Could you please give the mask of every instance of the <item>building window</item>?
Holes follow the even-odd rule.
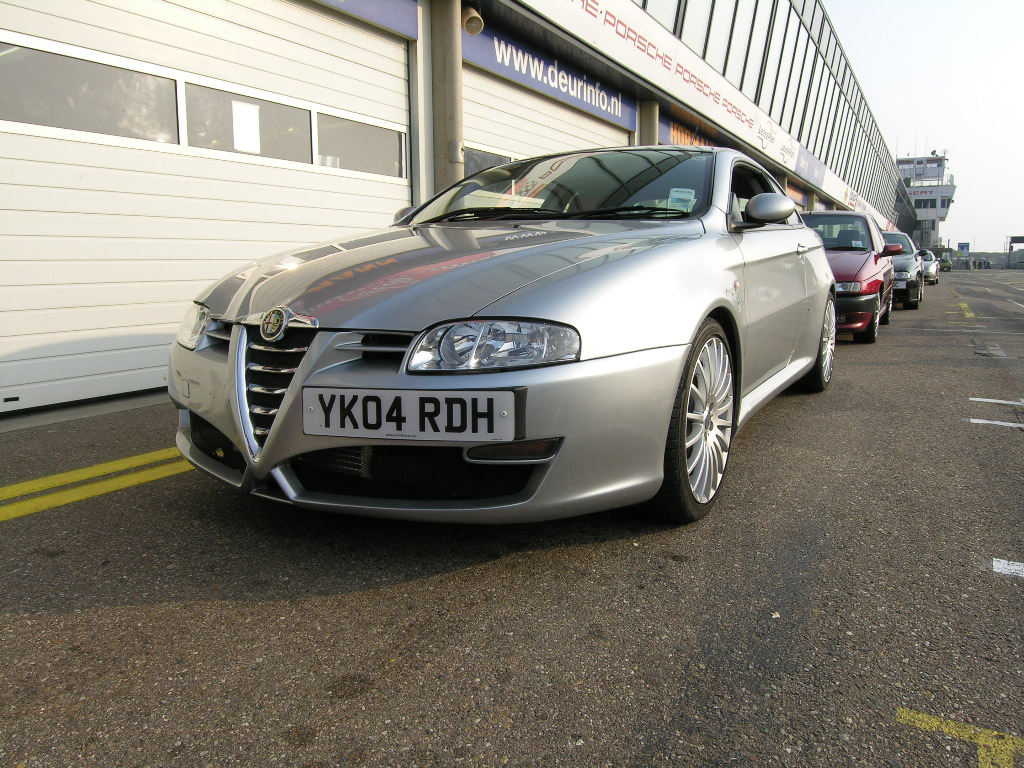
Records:
[[[735,0],[725,2],[719,0],[715,3],[709,31],[705,60],[717,71],[724,74],[726,60],[735,11]]]
[[[712,0],[689,0],[686,4],[681,39],[693,51],[703,58],[704,54],[712,8]]]
[[[188,142],[190,146],[312,164],[312,143],[309,111],[264,100],[192,84],[185,84]]]
[[[178,143],[175,80],[71,57],[0,42],[0,119],[17,122],[167,143]]]
[[[669,30],[674,32],[677,12],[679,4],[679,0],[646,0],[646,12]]]
[[[951,197],[943,197],[941,203],[941,207],[945,209],[949,207],[951,201]]]
[[[404,152],[403,141],[404,135],[397,131],[324,114],[317,113],[318,137],[318,165],[399,177],[404,176],[403,162]]]

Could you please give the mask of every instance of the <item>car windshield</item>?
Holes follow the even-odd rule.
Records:
[[[428,203],[413,219],[414,224],[448,221],[490,219],[613,218],[686,218],[700,214],[710,206],[712,154],[708,152],[665,148],[587,152],[515,162],[491,168],[467,178]]]
[[[922,258],[925,262],[930,262],[934,261],[935,257],[931,252],[927,251],[923,251],[921,254]]]
[[[916,250],[912,242],[908,236],[901,232],[883,232],[883,238],[887,244],[898,244],[902,246],[904,254],[913,254]]]
[[[827,250],[862,250],[871,249],[872,245],[867,223],[864,219],[859,216],[816,214],[805,215],[805,222],[819,234]]]

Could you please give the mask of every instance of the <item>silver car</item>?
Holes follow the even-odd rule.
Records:
[[[457,522],[495,523],[564,517],[652,500],[672,520],[687,522],[703,517],[718,499],[735,433],[764,404],[795,381],[822,392],[832,379],[835,347],[834,281],[819,238],[800,219],[769,173],[732,149],[637,147],[579,152],[513,162],[469,177],[380,231],[282,254],[245,266],[208,288],[187,312],[170,355],[169,393],[180,412],[177,446],[196,467],[249,493],[309,508],[373,516]]]
[[[939,259],[929,250],[925,249],[918,252],[923,262],[923,271],[924,277],[929,284],[938,284],[940,279],[939,270]]]

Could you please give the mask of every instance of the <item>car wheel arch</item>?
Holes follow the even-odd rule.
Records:
[[[718,306],[711,310],[705,317],[716,320],[725,332],[732,352],[733,366],[735,413],[738,413],[741,399],[742,387],[743,368],[739,327],[733,314],[724,306]]]

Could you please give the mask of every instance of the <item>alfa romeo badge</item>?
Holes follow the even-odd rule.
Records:
[[[287,318],[283,308],[275,308],[263,314],[260,326],[261,334],[264,340],[271,342],[276,341],[283,337],[287,327]]]

